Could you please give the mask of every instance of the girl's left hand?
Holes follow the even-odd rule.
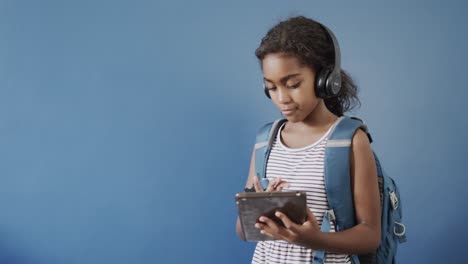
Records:
[[[276,212],[275,215],[277,217],[281,220],[285,227],[280,226],[271,219],[262,215],[259,220],[255,225],[256,228],[260,229],[260,232],[274,239],[284,240],[290,243],[296,244],[298,245],[315,249],[316,242],[320,239],[320,228],[312,212],[308,207],[307,216],[307,220],[302,224],[297,224],[293,222],[288,218],[286,214],[280,212]]]

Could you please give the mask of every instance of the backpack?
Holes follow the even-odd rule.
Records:
[[[357,118],[344,116],[335,127],[328,138],[325,155],[324,172],[325,186],[330,210],[325,211],[321,228],[321,232],[329,232],[331,227],[328,221],[333,221],[337,232],[353,227],[355,223],[355,218],[350,176],[350,165],[349,161],[352,139],[357,129],[362,129],[367,135],[372,144],[372,139],[364,122]],[[394,180],[384,172],[378,158],[374,151],[379,185],[380,199],[382,212],[381,217],[381,244],[374,254],[363,256],[351,256],[352,263],[394,263],[398,244],[406,241],[405,226],[401,223],[402,213],[400,194]],[[255,172],[264,190],[269,185],[266,176],[266,166],[273,142],[279,129],[286,119],[279,119],[274,122],[264,125],[257,134],[255,148]],[[325,251],[315,251],[313,264],[324,262]]]

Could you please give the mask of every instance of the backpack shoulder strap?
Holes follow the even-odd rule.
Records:
[[[271,149],[274,139],[281,125],[287,121],[286,119],[279,119],[275,121],[267,124],[261,127],[257,133],[256,139],[255,150],[255,172],[260,181],[262,188],[265,189],[268,187],[268,181],[266,177],[266,165]]]
[[[354,207],[351,187],[350,166],[350,154],[353,136],[358,129],[362,129],[367,134],[370,141],[372,142],[371,136],[368,132],[367,127],[362,120],[352,117],[344,116],[340,122],[336,126],[330,134],[327,144],[325,158],[325,183],[327,196],[329,205],[335,216],[336,226],[337,231],[345,230],[355,225]]]
[[[350,166],[350,155],[352,140],[357,129],[363,129],[371,142],[372,140],[367,130],[367,126],[360,119],[344,116],[335,126],[332,130],[328,139],[325,154],[324,175],[326,192],[330,210],[325,211],[322,222],[321,232],[330,232],[331,227],[328,221],[334,221],[336,231],[341,231],[350,228],[355,225],[355,220],[353,199],[351,187]],[[325,255],[324,251],[318,250],[314,256],[314,263],[323,263]],[[359,264],[359,258],[354,254],[351,258],[353,264]]]

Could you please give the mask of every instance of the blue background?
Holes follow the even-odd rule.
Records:
[[[302,14],[317,19],[330,27],[338,37],[342,51],[342,67],[352,75],[360,87],[361,108],[352,113],[366,119],[375,140],[374,147],[387,171],[399,182],[403,199],[404,215],[409,241],[400,247],[398,258],[401,263],[457,263],[465,259],[468,232],[464,224],[468,215],[466,200],[468,145],[466,140],[468,121],[465,113],[466,87],[467,5],[461,1],[387,1],[383,3],[347,1],[234,1],[172,1],[1,1],[0,8],[0,263],[249,263],[255,244],[239,241],[235,233],[236,208],[233,195],[244,187],[256,130],[261,125],[281,116],[262,92],[260,70],[253,52],[269,28],[288,16]]]

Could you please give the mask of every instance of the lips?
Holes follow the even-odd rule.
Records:
[[[293,109],[287,109],[281,110],[282,114],[286,116],[289,115],[293,114],[296,110],[296,108],[291,108]]]

